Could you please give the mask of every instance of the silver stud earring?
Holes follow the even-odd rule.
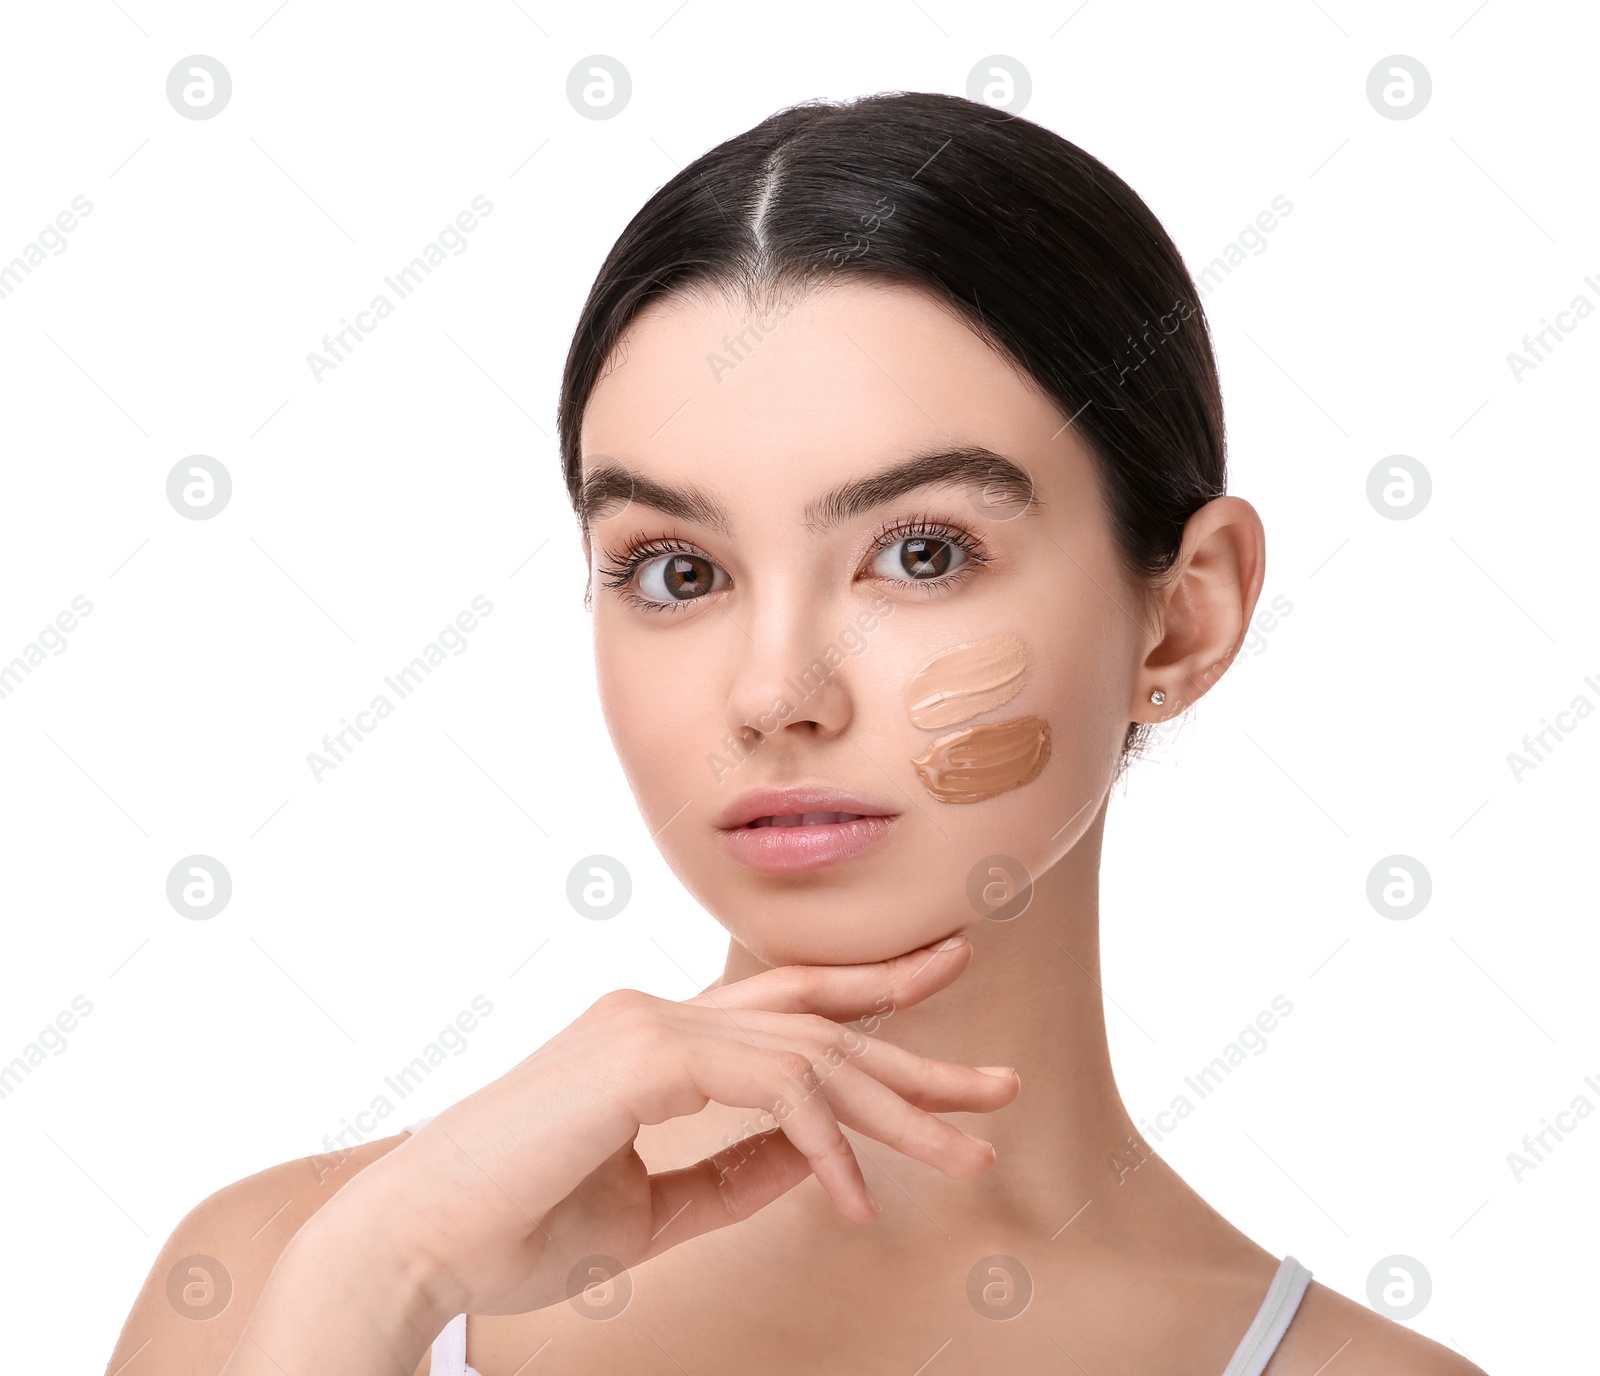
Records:
[[[1162,690],[1158,688],[1152,690],[1149,697],[1151,703],[1159,706],[1165,703],[1166,699],[1166,693]]]

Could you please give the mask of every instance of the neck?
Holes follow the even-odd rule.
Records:
[[[1159,1194],[1166,1209],[1186,1189],[1140,1139],[1116,1087],[1107,1045],[1098,943],[1098,876],[1105,805],[1071,851],[1037,880],[1027,911],[1006,921],[977,920],[964,930],[975,948],[970,965],[954,983],[917,1005],[881,1018],[873,1035],[922,1056],[974,1065],[1011,1065],[1018,1070],[1022,1088],[1012,1104],[991,1114],[955,1113],[940,1115],[996,1145],[996,1164],[983,1176],[960,1181],[846,1127],[869,1185],[885,1209],[872,1228],[885,1241],[926,1236],[929,1218],[951,1236],[997,1234],[1012,1225],[1048,1235],[1068,1227],[1079,1236],[1122,1237],[1135,1212],[1147,1217]],[[732,944],[719,985],[738,981],[768,968],[741,946]],[[749,1112],[712,1105],[701,1115],[719,1143]],[[819,1190],[805,1197],[821,1223],[834,1206]]]

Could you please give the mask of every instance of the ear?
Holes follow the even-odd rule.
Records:
[[[1130,720],[1155,723],[1168,720],[1194,703],[1222,676],[1243,644],[1264,581],[1265,537],[1262,521],[1251,504],[1236,496],[1221,496],[1207,503],[1187,520],[1179,554],[1158,595],[1155,634],[1134,684],[1134,699],[1129,708]],[[1153,690],[1163,691],[1166,700],[1158,705],[1149,700]]]

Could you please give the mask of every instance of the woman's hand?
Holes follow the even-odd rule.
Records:
[[[1017,1078],[924,1058],[870,1036],[880,1018],[924,999],[957,978],[971,957],[967,939],[952,941],[868,965],[780,967],[677,1003],[631,990],[609,993],[510,1072],[446,1110],[349,1184],[316,1218],[318,1228],[356,1227],[382,1216],[386,1236],[417,1250],[425,1283],[443,1313],[517,1314],[570,1299],[569,1274],[577,1261],[599,1253],[630,1267],[698,1234],[744,1220],[813,1173],[846,1218],[867,1222],[879,1212],[841,1124],[956,1177],[979,1175],[994,1162],[993,1146],[932,1115],[947,1111],[991,1112],[1013,1100]],[[778,1125],[682,1169],[650,1175],[632,1146],[640,1126],[696,1113],[712,1102],[772,1115]]]

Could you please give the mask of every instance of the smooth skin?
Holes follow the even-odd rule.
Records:
[[[644,482],[600,513],[588,536],[599,691],[609,730],[644,818],[678,878],[731,935],[722,978],[682,1003],[624,990],[607,995],[523,1062],[410,1136],[366,1144],[320,1175],[304,1160],[275,1167],[208,1198],[174,1230],[135,1305],[107,1371],[185,1376],[426,1376],[429,1343],[453,1314],[468,1312],[468,1360],[484,1376],[627,1372],[916,1373],[1062,1372],[1219,1376],[1265,1294],[1278,1259],[1231,1226],[1138,1138],[1109,1064],[1098,966],[1098,871],[1106,807],[1127,722],[1169,719],[1213,686],[1243,642],[1265,575],[1265,534],[1249,503],[1224,495],[1193,514],[1171,577],[1146,588],[1120,568],[1094,459],[1065,415],[941,304],[916,289],[857,281],[794,298],[732,371],[707,365],[749,321],[750,305],[713,293],[655,302],[637,318],[583,418],[584,471],[619,464]],[[1027,640],[1033,663],[1024,691],[983,721],[1033,713],[1051,723],[1052,757],[1032,783],[977,805],[938,804],[920,790],[910,761],[930,739],[906,720],[904,682],[934,652],[1006,628]],[[864,854],[818,871],[762,875],[730,859],[716,819],[746,788],[818,783],[854,791],[894,814],[888,835]],[[1483,1376],[1468,1360],[1313,1281],[1267,1376]],[[825,522],[808,504],[922,454],[967,445],[1005,456],[1032,478],[1028,509],[992,504],[968,481],[918,485]],[[171,1264],[196,1252],[222,1259],[235,1279],[235,1302],[204,1324],[177,1317],[164,1296]],[[977,859],[1016,856],[1035,878],[1023,916],[989,922],[967,902],[967,879]],[[1031,1304],[1007,1323],[981,1316],[966,1297],[976,1262],[1010,1257],[1032,1278]],[[567,1301],[573,1263],[598,1253],[630,1268],[631,1302],[602,1322]],[[663,555],[626,567],[641,543],[667,541],[717,572],[697,597],[661,604]],[[866,609],[888,605],[863,645],[804,697],[785,687]],[[906,572],[905,523],[938,528],[959,552],[932,578]],[[668,513],[652,503],[661,488],[697,497]],[[727,772],[726,740],[758,740]]]

